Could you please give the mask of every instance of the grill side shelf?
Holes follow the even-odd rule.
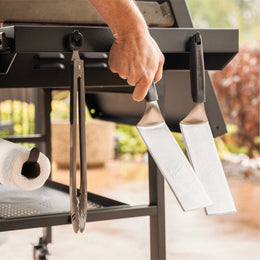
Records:
[[[66,46],[67,38],[74,30],[79,30],[84,35],[86,39],[81,49],[81,52],[109,52],[111,46],[113,42],[113,37],[109,28],[105,26],[57,26],[45,25],[43,26],[35,24],[37,25],[16,25],[0,28],[0,33],[3,32],[7,35],[5,36],[15,39],[15,47],[14,52],[20,53],[29,52],[71,52]],[[149,28],[151,34],[158,44],[163,53],[179,53],[189,51],[188,42],[191,36],[199,30],[204,40],[204,53],[237,53],[238,49],[238,29],[207,29],[185,28]]]

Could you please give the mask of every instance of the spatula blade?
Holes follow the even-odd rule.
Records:
[[[149,151],[157,165],[161,173],[165,178],[176,197],[181,207],[185,211],[206,207],[212,204],[212,203],[203,186],[194,172],[190,164],[164,121],[163,123],[162,123],[151,126],[136,126]]]
[[[227,214],[236,212],[236,210],[232,197],[225,175],[220,159],[218,155],[213,136],[208,122],[204,122],[200,124],[180,124],[181,131],[183,136],[190,161],[193,166],[195,172],[198,176],[200,180],[210,197],[213,203],[213,205],[206,207],[206,215],[212,215]]]

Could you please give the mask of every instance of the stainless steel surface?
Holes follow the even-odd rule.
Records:
[[[84,230],[87,217],[87,192],[86,185],[87,187],[86,166],[86,149],[85,126],[85,101],[84,70],[84,65],[83,60],[80,59],[78,51],[74,50],[72,55],[72,59],[73,81],[71,88],[71,102],[70,107],[71,111],[70,116],[70,197],[71,213],[72,225],[76,234],[80,230],[82,233]],[[79,196],[77,195],[76,182],[76,150],[77,146],[75,145],[77,142],[77,105],[79,101],[79,121],[80,155],[80,192]]]
[[[211,205],[211,201],[188,161],[163,119],[157,101],[146,102],[146,107],[144,115],[137,125],[137,128],[149,151],[161,172],[175,195],[183,210],[186,211],[204,207]]]
[[[218,155],[213,136],[211,132],[210,127],[208,122],[201,122],[199,123],[193,123],[188,124],[182,123],[180,125],[183,136],[190,161],[192,164],[195,172],[199,178],[205,189],[213,202],[213,205],[206,207],[206,215],[215,215],[232,213],[236,212],[236,210],[228,184],[225,175],[221,162]]]
[[[149,102],[146,102],[146,106],[144,114],[140,121],[138,122],[137,127],[146,127],[156,125],[163,123],[164,123],[164,120],[160,111],[157,101],[153,101]]]
[[[24,1],[18,0],[0,0],[0,22],[23,22],[46,23],[73,24],[96,24],[105,25],[106,23],[92,5],[86,0],[55,0],[51,1],[33,0],[28,0]],[[137,1],[136,3],[144,18],[149,26],[154,26],[169,27],[174,25],[174,18],[169,2],[160,3],[153,1]]]
[[[0,185],[0,218],[5,220],[10,219],[24,218],[34,216],[54,214],[66,213],[70,211],[69,198],[68,193],[57,189],[52,187],[44,186],[39,189],[32,191],[23,191],[19,189],[14,187],[11,190],[3,185]],[[103,206],[90,201],[88,201],[88,206],[90,209],[99,208],[103,207]]]

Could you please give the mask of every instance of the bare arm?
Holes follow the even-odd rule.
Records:
[[[152,81],[158,82],[161,78],[164,58],[159,48],[150,35],[145,21],[133,0],[88,0],[97,10],[111,29],[115,39],[114,43],[111,48],[109,58],[109,65],[112,72],[118,73],[120,77],[126,79],[129,85],[135,85],[135,89],[132,97],[137,101],[142,100],[145,96]]]

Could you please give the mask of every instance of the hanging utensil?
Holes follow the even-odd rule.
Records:
[[[78,50],[82,44],[83,38],[82,34],[76,31],[71,35],[70,42],[70,46],[73,51],[72,54],[72,82],[70,92],[70,195],[71,217],[73,228],[76,234],[79,229],[81,233],[84,230],[87,217],[87,194],[86,157],[86,147],[85,124],[86,117],[85,114],[85,92],[84,69],[84,62],[80,58]],[[77,193],[76,182],[76,174],[77,166],[76,168],[77,136],[77,106],[78,104],[79,118],[79,135],[80,157],[80,189],[79,194]]]
[[[137,125],[137,128],[149,151],[157,165],[161,173],[165,178],[183,210],[186,211],[204,207],[211,205],[211,201],[187,159],[166,124],[161,113],[157,102],[158,98],[156,87],[153,81],[145,98],[146,102],[146,106],[144,114],[142,118]]]
[[[181,121],[180,126],[184,139],[186,148],[189,156],[190,161],[193,166],[194,170],[202,183],[214,204],[207,207],[206,208],[206,215],[213,215],[237,212],[232,198],[221,162],[219,158],[218,154],[208,120],[204,107],[204,103],[206,100],[205,87],[204,64],[202,40],[200,33],[198,31],[191,39],[190,68],[192,97],[194,102],[194,106],[188,115]]]

